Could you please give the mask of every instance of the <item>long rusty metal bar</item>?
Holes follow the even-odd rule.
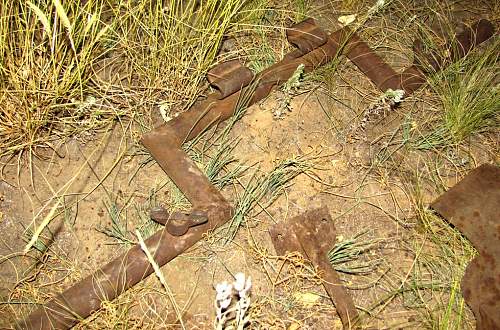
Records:
[[[175,132],[177,137],[176,143],[179,145],[184,141],[190,140],[212,125],[223,121],[232,116],[239,99],[243,95],[250,92],[250,87],[247,86],[223,99],[218,99],[218,93],[209,95],[207,99],[196,104],[192,108],[166,123],[159,126],[146,135],[154,139],[156,138],[160,139],[164,132],[171,131]],[[339,50],[339,42],[342,36],[342,31],[337,31],[328,38],[325,44],[297,58],[290,57],[283,61],[273,65],[259,74],[254,78],[259,82],[248,105],[252,105],[265,97],[271,92],[272,88],[288,80],[300,64],[304,64],[304,72],[310,72],[334,58]]]
[[[330,34],[325,40],[321,31],[316,28],[313,20],[307,20],[293,29],[290,38],[299,48],[286,56],[284,60],[263,71],[255,78],[258,83],[256,89],[246,86],[224,98],[228,94],[225,81],[217,80],[216,84],[220,90],[182,114],[145,135],[142,141],[162,168],[191,202],[194,210],[207,215],[208,222],[192,228],[183,236],[173,236],[166,230],[161,230],[145,241],[147,246],[160,266],[165,264],[196,243],[209,230],[217,227],[230,220],[232,211],[231,207],[218,190],[213,186],[181,148],[183,142],[193,139],[209,127],[227,119],[233,114],[240,98],[251,93],[250,105],[262,99],[269,94],[274,87],[288,80],[300,64],[305,65],[305,72],[309,72],[329,61],[340,54],[345,46],[353,42],[347,54],[355,64],[365,71],[380,89],[404,87],[408,94],[426,82],[423,73],[414,65],[399,75],[388,69],[381,59],[373,57],[373,52],[362,44],[361,40],[346,28]],[[137,244],[127,252],[109,263],[98,271],[57,296],[36,310],[25,319],[16,324],[16,329],[66,329],[99,309],[103,301],[111,300],[152,273],[152,267]],[[463,38],[470,41],[469,46],[481,42],[480,33],[470,33]],[[383,75],[370,67],[376,67],[392,75],[384,81]],[[300,42],[301,33],[307,41]],[[240,86],[249,81],[239,80]],[[375,61],[375,65],[370,66],[370,61]]]
[[[422,86],[426,80],[425,73],[428,72],[427,66],[430,64],[434,71],[441,70],[446,61],[435,54],[425,54],[422,50],[421,41],[417,39],[414,44],[414,54],[415,52],[414,64],[406,69],[401,73],[397,73],[375,52],[362,40],[355,33],[344,28],[346,35],[344,38],[350,39],[347,45],[346,56],[383,92],[390,88],[394,90],[399,89],[405,90],[405,96],[407,96]],[[470,27],[468,27],[460,34],[454,37],[455,41],[450,41],[445,47],[450,50],[450,61],[453,62],[463,57],[475,47],[491,37],[495,30],[493,24],[489,21],[485,19],[481,19]]]

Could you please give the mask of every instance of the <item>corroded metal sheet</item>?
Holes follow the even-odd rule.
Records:
[[[288,252],[299,252],[321,271],[321,277],[324,281],[323,284],[328,294],[336,308],[343,325],[344,329],[353,329],[357,328],[357,323],[358,315],[352,299],[348,294],[346,288],[343,286],[338,274],[333,268],[328,259],[328,253],[336,237],[336,231],[327,207],[311,210],[288,221],[276,224],[270,230],[270,234],[277,253],[282,256]]]
[[[435,210],[455,226],[469,239],[479,252],[479,256],[474,259],[467,267],[462,283],[463,296],[473,311],[477,321],[477,329],[500,329],[500,168],[496,166],[485,164],[473,170],[466,177],[430,205]]]

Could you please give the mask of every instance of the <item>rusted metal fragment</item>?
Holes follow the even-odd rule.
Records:
[[[345,44],[345,52],[348,58],[383,92],[390,88],[394,90],[399,89],[405,90],[405,96],[408,96],[424,84],[426,80],[424,73],[428,73],[429,64],[436,71],[442,69],[446,63],[445,59],[437,57],[436,54],[424,54],[422,41],[416,40],[414,44],[414,64],[406,69],[401,74],[395,71],[378,55],[354,32],[345,27],[339,38],[335,40],[339,46],[344,42]],[[481,19],[458,35],[454,37],[455,41],[448,44],[450,56],[448,62],[457,60],[463,57],[476,46],[493,36],[494,30],[493,24],[487,20]]]
[[[397,73],[377,54],[355,33],[346,28],[344,28],[346,35],[342,37],[349,40],[346,46],[346,56],[381,90],[385,92],[388,88],[397,89],[398,85]]]
[[[164,225],[168,222],[170,218],[170,214],[167,209],[161,206],[157,207],[154,207],[154,208],[150,210],[150,218],[156,222],[160,224]]]
[[[324,281],[323,284],[328,294],[336,308],[343,325],[344,329],[353,329],[358,328],[357,322],[358,315],[352,299],[348,294],[340,279],[338,274],[333,268],[329,261],[327,256],[332,244],[336,238],[336,231],[327,207],[311,210],[288,221],[276,224],[270,230],[270,234],[277,253],[282,256],[288,252],[299,252],[321,271],[321,276]]]
[[[250,105],[267,96],[274,86],[281,84],[291,76],[299,64],[305,64],[305,72],[309,72],[326,63],[343,51],[375,84],[379,89],[385,92],[388,88],[405,90],[406,97],[422,86],[426,80],[424,73],[414,64],[400,73],[397,73],[363,41],[353,32],[346,27],[329,35],[326,43],[308,53],[303,55],[301,50],[296,50],[288,54],[283,61],[275,64],[256,76],[255,80],[260,82],[249,104]],[[181,143],[184,139],[189,140],[213,124],[225,120],[231,116],[242,93],[248,92],[248,86],[223,99],[218,100],[219,94],[215,93],[211,95],[204,101],[198,103],[189,110],[171,121],[156,128],[151,134],[161,134],[162,130],[171,129],[177,133]],[[493,33],[489,27],[491,23],[486,20],[482,20],[455,38],[464,44],[461,48],[470,50],[474,46],[488,39]],[[462,54],[457,53],[456,60]],[[300,24],[293,28],[298,30]]]
[[[477,321],[476,328],[481,330],[500,329],[500,182],[500,169],[496,166],[485,164],[473,170],[457,184],[431,204],[432,208],[454,225],[469,239],[479,252],[479,256],[474,259],[467,267],[461,284],[463,296],[473,311]]]
[[[401,74],[399,74],[397,78],[397,85],[396,89],[400,89],[405,91],[405,97],[410,95],[426,83],[427,79],[423,72],[418,69],[414,64],[404,70]]]
[[[446,46],[449,50],[450,56],[447,60],[432,53],[424,53],[422,41],[417,39],[413,45],[414,53],[414,64],[403,71],[399,77],[399,84],[397,88],[405,90],[405,94],[408,95],[412,93],[425,83],[426,79],[424,73],[428,73],[431,71],[438,71],[442,69],[446,63],[456,61],[468,54],[474,47],[489,39],[494,34],[495,30],[493,25],[489,20],[481,19],[470,27],[466,27],[463,32],[455,36],[455,42],[451,42]]]
[[[413,45],[414,57],[414,64],[421,70],[427,73],[440,70],[448,62],[452,62],[464,57],[467,54],[476,46],[493,36],[495,29],[492,23],[485,19],[481,19],[469,27],[465,27],[461,33],[450,38],[454,39],[446,45],[444,47],[449,55],[446,57],[441,56],[433,52],[425,52],[423,40],[417,39],[415,40]]]
[[[225,98],[219,100],[217,94],[211,94],[203,101],[197,103],[187,111],[169,121],[157,127],[152,131],[143,136],[146,138],[155,138],[162,139],[162,134],[166,131],[171,131],[176,132],[178,139],[176,143],[180,145],[183,141],[192,139],[211,126],[215,124],[223,121],[231,117],[241,96],[249,93],[250,87],[246,86],[242,90],[232,94]],[[324,45],[312,51],[297,58],[288,58],[270,67],[257,75],[255,79],[258,83],[247,106],[249,106],[261,100],[271,92],[272,88],[287,81],[300,64],[304,64],[304,71],[309,72],[322,65],[328,62],[336,56],[339,50],[338,44],[335,40],[340,39],[341,31],[334,32]]]
[[[211,69],[207,74],[207,79],[212,86],[218,90],[217,94],[217,98],[220,99],[224,98],[240,90],[251,82],[254,76],[253,72],[249,68],[245,67],[237,60],[232,60],[220,64]]]
[[[299,52],[291,53],[290,56],[292,58],[300,57],[298,56],[311,51],[325,44],[327,41],[328,36],[326,32],[318,26],[313,18],[309,18],[287,29],[286,33],[287,35],[287,40],[293,45],[298,48]]]

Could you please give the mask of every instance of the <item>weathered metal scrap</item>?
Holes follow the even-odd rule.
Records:
[[[205,130],[206,128],[223,121],[232,116],[239,101],[242,95],[249,94],[253,88],[252,96],[247,105],[251,105],[261,100],[271,92],[272,88],[287,81],[295,71],[300,64],[304,64],[304,71],[309,72],[333,59],[340,52],[339,43],[335,40],[340,40],[342,35],[341,31],[338,31],[329,35],[326,42],[322,45],[307,53],[297,57],[295,52],[294,56],[285,56],[284,60],[273,65],[255,76],[254,80],[258,83],[256,87],[252,87],[247,86],[223,99],[218,99],[219,93],[210,94],[206,99],[196,104],[187,111],[183,113],[179,116],[159,126],[146,135],[154,139],[154,135],[158,141],[162,140],[162,134],[166,131],[171,131],[176,132],[179,144],[195,137]]]
[[[427,73],[440,70],[446,63],[453,62],[463,57],[475,47],[490,38],[494,34],[495,29],[492,23],[485,19],[481,19],[469,27],[465,27],[464,31],[457,35],[450,38],[454,42],[448,42],[443,48],[448,55],[447,57],[433,53],[426,53],[424,49],[424,42],[420,39],[415,39],[413,46],[413,50],[415,54],[414,63],[422,72]]]
[[[284,60],[273,65],[257,75],[254,79],[259,82],[248,105],[252,105],[267,96],[271,91],[273,87],[286,81],[295,71],[299,64],[304,64],[306,73],[328,62],[343,52],[384,92],[389,88],[396,89],[404,89],[407,96],[424,84],[426,80],[424,73],[414,64],[398,74],[391,68],[353,32],[346,27],[328,35],[323,44],[322,34],[318,32],[311,33],[306,31],[316,31],[319,27],[311,28],[315,20],[308,19],[302,36],[315,35],[309,40],[317,40],[318,47],[307,53],[303,54],[303,50],[298,49],[285,56]],[[212,125],[228,119],[233,113],[240,97],[249,91],[249,87],[247,86],[225,98],[219,99],[219,93],[213,93],[204,100],[196,104],[186,112],[166,123],[159,126],[147,135],[156,135],[160,140],[163,131],[168,130],[174,131],[180,140],[179,143],[185,140],[190,140]],[[489,38],[494,32],[486,27],[492,24],[488,21],[482,20],[470,29],[463,32],[464,37],[457,36],[457,40],[470,46],[462,47],[469,50],[474,46]],[[301,23],[287,30],[289,40],[295,38],[293,31],[299,30]],[[235,78],[234,82],[237,87],[241,86],[239,81]],[[307,50],[307,42],[305,46],[300,46]]]
[[[315,25],[314,20],[310,19],[289,29],[287,38],[299,48],[286,55],[283,61],[275,64],[254,77],[248,70],[236,62],[225,64],[210,71],[208,78],[211,83],[218,91],[209,95],[205,100],[197,103],[187,111],[151,131],[143,136],[142,142],[157,162],[193,205],[193,211],[187,215],[174,215],[169,225],[168,214],[156,214],[156,221],[165,219],[166,227],[146,240],[146,245],[153,255],[156,262],[161,266],[168,262],[200,240],[204,233],[225,223],[231,218],[232,208],[221,194],[208,180],[181,148],[183,143],[192,139],[208,128],[231,117],[243,95],[252,95],[246,105],[251,105],[267,96],[275,86],[287,81],[300,64],[304,65],[304,71],[309,72],[326,63],[340,54],[350,42],[355,45],[347,48],[347,54],[354,63],[365,69],[370,65],[370,55],[374,53],[362,44],[360,39],[347,28],[328,34]],[[153,269],[140,247],[136,245],[127,252],[37,309],[25,319],[17,323],[16,327],[20,329],[64,329],[70,327],[101,307],[102,301],[111,300],[152,273]],[[377,60],[387,73],[386,81],[376,70],[369,70],[369,78],[373,79],[379,88],[403,88],[409,94],[425,82],[424,74],[414,65],[399,75],[394,76],[394,72]],[[465,40],[474,40],[470,45],[478,44],[477,34],[470,34]],[[368,54],[367,59],[362,59],[362,54]],[[251,78],[257,83],[249,85]]]
[[[415,40],[413,48],[415,53],[414,60],[414,64],[404,70],[400,74],[396,72],[378,55],[355,33],[346,28],[343,29],[345,34],[341,40],[348,40],[345,53],[350,60],[383,92],[390,88],[394,90],[401,89],[405,91],[405,96],[409,95],[422,86],[426,82],[425,73],[429,72],[429,63],[435,71],[441,70],[446,62],[446,59],[440,57],[433,53],[425,53],[423,49],[423,43],[420,39]],[[470,27],[468,27],[460,34],[449,40],[445,47],[449,50],[450,56],[447,63],[460,59],[470,52],[473,48],[491,37],[495,30],[492,23],[485,19],[481,19]]]
[[[272,66],[258,75],[257,79],[259,83],[255,90],[245,87],[223,99],[219,99],[221,93],[228,92],[223,86],[219,92],[211,94],[206,100],[195,105],[191,109],[143,136],[142,142],[162,168],[193,205],[193,211],[183,219],[192,220],[196,223],[177,223],[171,228],[166,220],[167,227],[158,232],[144,242],[158,265],[162,266],[180,254],[200,240],[204,234],[228,221],[232,215],[232,208],[220,193],[181,148],[183,143],[195,137],[209,127],[230,117],[233,113],[241,95],[252,94],[250,105],[268,95],[275,85],[285,82],[295,71],[300,64],[304,64],[306,71],[310,71],[332,59],[337,53],[337,46],[329,40],[325,45],[294,59],[285,60]],[[37,309],[25,319],[17,322],[16,329],[67,329],[100,308],[103,302],[112,300],[126,290],[153,273],[153,268],[138,244],[127,252],[60,294]],[[161,214],[153,213],[157,221],[168,217],[165,213]],[[209,221],[204,222],[205,214]]]
[[[431,204],[432,208],[445,218],[466,236],[478,250],[479,255],[470,262],[466,269],[461,285],[464,298],[473,311],[476,318],[476,328],[480,330],[500,329],[500,168],[496,166],[485,164],[473,170],[457,184]]]
[[[127,289],[141,281],[153,272],[153,268],[139,245],[135,245],[124,254],[107,264],[95,273],[85,278],[80,282],[60,294],[36,310],[25,319],[16,324],[17,329],[67,329],[100,308],[103,301],[111,301]],[[200,240],[206,232],[215,228],[231,218],[232,208],[219,191],[211,184],[206,176],[199,170],[197,166],[181,149],[175,142],[178,139],[164,135],[165,139],[162,147],[165,157],[170,157],[166,163],[164,158],[158,161],[193,205],[193,209],[206,215],[209,221],[190,228],[185,228],[187,232],[182,236],[174,236],[165,228],[159,231],[145,241],[147,247],[159,265],[163,265],[170,261]],[[150,141],[146,140],[145,145]]]
[[[344,329],[354,329],[358,328],[358,315],[352,299],[347,292],[346,288],[343,286],[338,274],[333,268],[328,259],[328,253],[336,239],[336,231],[327,207],[311,210],[287,221],[276,224],[270,230],[270,234],[276,251],[278,255],[284,255],[290,252],[299,252],[315,266],[321,271],[321,277],[323,281],[323,285],[336,308],[343,325]]]
[[[220,64],[211,69],[207,74],[207,79],[212,86],[217,89],[218,93],[217,98],[222,99],[240,90],[251,82],[254,77],[253,71],[245,67],[237,60],[232,60]]]

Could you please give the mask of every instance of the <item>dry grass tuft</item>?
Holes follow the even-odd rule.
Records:
[[[115,114],[108,109],[94,110],[90,116],[87,110],[95,106],[96,99],[89,96],[89,86],[91,75],[91,66],[108,51],[102,46],[105,39],[109,37],[109,26],[100,21],[104,3],[95,1],[65,3],[64,7],[60,1],[15,2],[3,0],[0,6],[0,91],[0,155],[10,154],[32,149],[50,142],[55,137],[91,128]]]
[[[34,152],[37,147],[51,147],[54,140],[86,132],[90,133],[122,116],[134,116],[137,112],[133,105],[163,104],[163,108],[168,114],[176,104],[179,110],[191,104],[204,88],[203,83],[206,71],[216,60],[222,40],[226,36],[251,25],[262,16],[267,0],[254,3],[232,0],[223,2],[212,0],[208,1],[124,2],[117,3],[100,0],[69,2],[42,0],[21,3],[1,0],[0,12],[0,155],[13,154],[26,151]]]

